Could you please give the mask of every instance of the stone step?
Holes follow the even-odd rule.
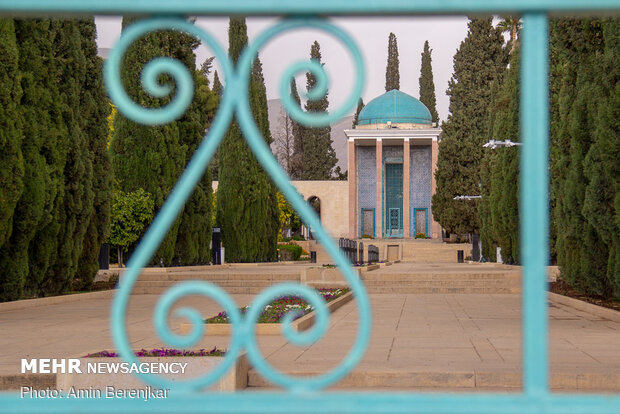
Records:
[[[367,286],[368,293],[375,294],[397,294],[401,293],[416,294],[491,294],[496,294],[521,293],[521,286],[516,286],[512,287],[508,286],[486,287],[451,287],[447,286],[443,287],[429,287],[407,286],[388,286],[384,287],[374,286]]]
[[[193,272],[189,273],[161,273],[141,274],[138,280],[149,281],[169,281],[192,280],[210,280],[214,281],[223,280],[299,280],[301,274],[297,273],[257,274],[239,273],[206,273]]]
[[[360,278],[364,281],[377,281],[404,282],[427,281],[431,280],[444,281],[482,280],[508,280],[521,281],[521,274],[517,272],[500,272],[478,273],[467,273],[463,274],[447,273],[427,273],[405,274],[382,273],[364,272]]]
[[[136,295],[145,295],[149,294],[160,295],[167,291],[171,287],[161,287],[143,286],[138,287],[134,287],[131,292],[131,294]],[[226,292],[230,294],[257,294],[264,290],[264,287],[226,287]]]
[[[223,280],[225,281],[208,281],[221,287],[264,287],[273,285],[277,283],[281,283],[284,281],[275,281],[277,282],[266,280],[262,281],[252,280],[251,281],[245,280],[237,280],[229,281]],[[182,281],[137,281],[134,287],[145,287],[149,286],[154,287],[170,287],[176,285]],[[299,279],[295,280],[291,280],[291,282],[299,282]]]
[[[368,287],[370,286],[383,287],[401,287],[414,286],[425,287],[429,286],[434,287],[443,287],[447,286],[452,287],[482,287],[489,286],[487,287],[504,286],[518,286],[521,284],[517,281],[512,281],[500,279],[486,279],[482,280],[462,280],[458,281],[452,280],[434,280],[412,281],[394,283],[390,281],[364,281],[364,285]]]

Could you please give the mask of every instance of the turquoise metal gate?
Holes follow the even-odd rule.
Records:
[[[125,315],[131,288],[190,194],[220,142],[234,114],[253,152],[335,261],[354,292],[359,310],[359,327],[356,342],[340,365],[318,378],[292,378],[277,371],[263,360],[255,340],[254,323],[258,316],[255,310],[242,317],[227,293],[212,284],[193,282],[179,283],[162,296],[155,310],[154,320],[159,337],[172,346],[191,346],[202,334],[201,316],[193,309],[182,309],[179,313],[193,321],[194,328],[190,336],[177,336],[170,331],[166,321],[173,302],[186,295],[201,294],[218,301],[229,314],[235,328],[225,363],[211,375],[185,383],[169,383],[159,377],[141,374],[142,381],[171,389],[168,400],[146,401],[116,399],[21,399],[16,393],[0,395],[0,412],[64,413],[73,412],[181,413],[200,412],[223,413],[548,413],[620,413],[620,396],[552,394],[549,390],[545,280],[548,238],[548,14],[559,12],[619,12],[619,0],[321,0],[305,1],[275,0],[144,0],[0,0],[0,11],[6,15],[85,14],[135,14],[161,16],[139,22],[128,28],[106,64],[105,77],[110,97],[128,118],[146,124],[162,124],[178,118],[189,104],[192,94],[191,76],[180,63],[166,58],[155,59],[145,69],[143,76],[144,87],[152,94],[162,97],[171,91],[156,84],[157,75],[167,73],[174,77],[177,87],[176,95],[169,105],[160,109],[145,109],[133,103],[122,89],[119,68],[122,55],[129,45],[144,33],[164,29],[183,30],[200,38],[213,50],[222,66],[227,83],[219,111],[206,139],[197,150],[178,183],[132,257],[126,283],[119,291],[113,305],[112,330],[116,346],[125,360],[134,361],[125,330]],[[291,65],[281,83],[281,96],[288,112],[296,120],[310,126],[322,126],[340,118],[354,108],[364,82],[364,66],[359,50],[348,35],[325,20],[314,18],[319,15],[397,15],[416,14],[510,13],[523,15],[521,113],[522,148],[521,167],[521,219],[524,271],[523,294],[523,392],[516,394],[480,394],[336,393],[318,392],[351,371],[363,355],[370,335],[371,317],[367,294],[345,258],[322,227],[315,213],[296,192],[266,146],[253,120],[248,101],[248,85],[252,61],[259,48],[279,33],[302,27],[310,27],[327,32],[343,43],[351,55],[358,72],[353,92],[345,104],[330,114],[306,114],[293,104],[288,93],[289,78],[296,73],[310,71],[317,77],[318,86],[309,94],[316,97],[326,92],[327,78],[321,66],[308,62]],[[211,35],[174,16],[213,15],[291,15],[263,33],[245,50],[235,67],[228,59],[223,49]],[[288,392],[198,394],[193,391],[213,382],[229,368],[242,349],[246,350],[251,361],[261,374]],[[310,332],[301,334],[286,330],[286,337],[294,343],[304,344],[317,340],[325,331],[328,316],[323,302],[312,290],[296,285],[275,285],[260,294],[252,308],[257,311],[275,295],[294,292],[303,294],[318,311],[318,321]]]

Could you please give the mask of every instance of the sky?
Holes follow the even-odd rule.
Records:
[[[388,38],[390,32],[394,32],[397,38],[400,64],[400,90],[418,98],[421,57],[425,40],[429,41],[432,52],[432,62],[437,101],[437,108],[441,121],[448,117],[449,98],[445,93],[453,71],[453,56],[467,33],[467,18],[463,16],[447,16],[443,17],[412,17],[402,18],[343,17],[329,19],[332,23],[347,32],[357,44],[363,54],[366,68],[366,86],[362,96],[365,103],[385,92],[385,78]],[[336,39],[324,33],[311,29],[305,29],[278,35],[260,50],[259,54],[263,67],[268,99],[279,99],[279,86],[285,69],[295,62],[309,59],[310,46],[316,39],[321,46],[322,60],[330,80],[329,89],[330,110],[342,104],[351,92],[356,74],[347,49]],[[96,17],[99,48],[112,48],[119,37],[121,29],[121,18],[112,16]],[[198,18],[196,24],[216,38],[226,51],[228,43],[228,18]],[[249,41],[277,22],[276,18],[261,17],[247,19]],[[202,44],[196,51],[198,66],[213,53]],[[299,90],[305,90],[305,76],[301,73],[296,79]]]

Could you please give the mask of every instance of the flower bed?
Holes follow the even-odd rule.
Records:
[[[298,319],[307,314],[313,311],[313,307],[307,303],[304,299],[298,296],[292,295],[290,296],[283,296],[276,299],[264,308],[258,320],[258,323],[280,323],[281,319],[290,311],[296,311],[296,314],[292,320]],[[327,303],[344,295],[349,292],[348,288],[336,289],[317,289]],[[204,323],[213,324],[229,323],[228,317],[226,312],[221,312],[213,317],[206,319]],[[249,310],[249,305],[239,309],[243,315]]]
[[[80,361],[81,373],[75,372],[60,372],[56,374],[56,387],[71,396],[73,390],[86,390],[90,393],[73,396],[89,396],[108,395],[111,390],[115,392],[123,392],[133,390],[151,390],[156,393],[157,387],[144,384],[140,378],[135,375],[135,369],[128,369],[134,365],[129,364],[115,352],[101,351],[91,353],[82,357],[77,357]],[[149,350],[143,349],[133,352],[138,357],[137,368],[143,365],[156,366],[162,364],[182,369],[158,372],[153,372],[152,375],[163,377],[171,381],[186,381],[192,378],[202,377],[213,370],[223,362],[226,352],[216,347],[212,349],[184,350],[165,348],[158,348]],[[208,389],[212,391],[232,391],[246,388],[249,365],[243,352],[231,369]],[[87,368],[91,363],[103,371],[93,372]],[[121,365],[126,363],[127,367]]]
[[[313,325],[316,313],[313,311],[312,307],[298,297],[291,296],[278,298],[265,308],[258,322],[255,326],[255,335],[282,335],[282,329],[281,318],[288,312],[297,310],[298,314],[292,324],[293,331],[302,331],[307,329]],[[347,288],[323,288],[318,290],[327,302],[327,310],[332,313],[339,308],[353,299],[353,293]],[[228,319],[225,312],[221,312],[217,315],[204,321],[207,326],[207,334],[227,336],[231,335],[232,325],[228,323]],[[187,334],[192,328],[191,324],[184,322],[180,324],[180,334]],[[248,308],[241,308],[242,313],[247,312]]]
[[[136,357],[208,357],[212,356],[217,357],[225,356],[225,351],[218,349],[215,347],[210,350],[201,349],[197,350],[181,350],[169,348],[161,348],[149,350],[143,349],[135,352]],[[116,353],[105,350],[87,355],[83,358],[103,358],[107,357],[114,358],[121,357]]]

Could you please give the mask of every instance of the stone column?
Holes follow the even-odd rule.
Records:
[[[410,212],[409,214],[410,206],[409,202],[410,200],[410,142],[409,138],[404,138],[403,149],[403,221],[403,238],[409,238],[410,236],[409,230],[410,226]]]
[[[383,208],[382,183],[382,177],[383,179],[382,170],[382,142],[381,138],[377,138],[376,143],[376,218],[375,216],[376,236],[378,238],[383,238],[383,230],[382,226],[383,220]]]
[[[348,178],[349,200],[349,216],[348,220],[349,234],[349,239],[357,239],[357,215],[358,211],[357,206],[357,167],[355,145],[355,141],[350,139],[348,142]]]
[[[431,195],[434,195],[436,191],[436,185],[435,172],[437,167],[438,153],[438,140],[434,139],[431,146]],[[431,236],[434,240],[441,237],[441,226],[435,221],[433,213],[431,215]]]

